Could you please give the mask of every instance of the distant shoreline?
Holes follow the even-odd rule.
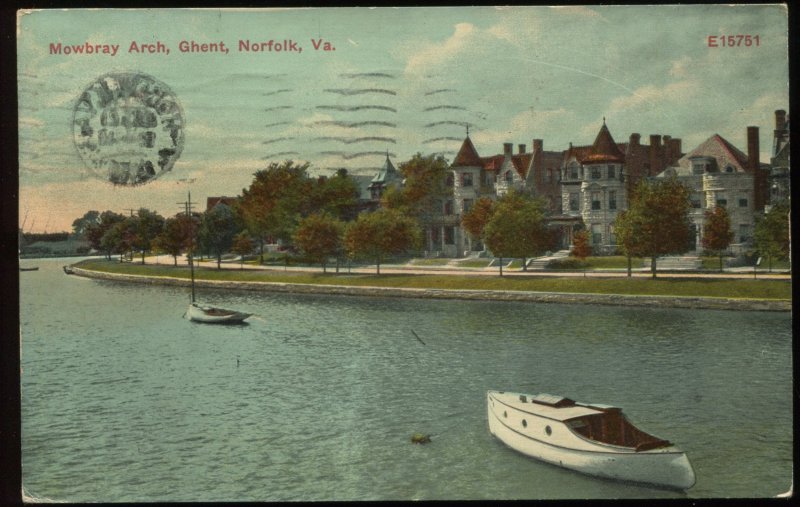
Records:
[[[202,288],[244,290],[289,293],[378,297],[403,297],[408,298],[506,301],[545,303],[587,304],[640,307],[665,307],[691,309],[751,311],[792,311],[792,300],[770,300],[709,297],[604,294],[494,290],[477,290],[385,287],[251,281],[196,280],[195,285]],[[73,267],[74,274],[93,279],[171,286],[190,286],[190,281],[182,278],[111,273]]]

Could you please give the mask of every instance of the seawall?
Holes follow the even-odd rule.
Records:
[[[482,290],[453,290],[422,288],[402,288],[313,284],[301,284],[276,282],[196,280],[194,285],[201,288],[247,290],[271,292],[357,296],[479,300],[572,304],[589,304],[640,307],[661,307],[748,311],[792,311],[792,301],[702,297],[598,294],[547,292]],[[159,285],[190,286],[190,280],[177,278],[101,272],[74,267],[74,274],[95,279]]]

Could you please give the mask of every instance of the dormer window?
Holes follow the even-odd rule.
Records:
[[[574,163],[572,163],[569,167],[569,178],[573,180],[577,180],[579,178],[578,165]]]
[[[510,184],[511,183],[513,182],[513,175],[511,171],[510,170],[505,173],[505,181]]]
[[[735,170],[732,165],[727,165],[725,169],[726,174],[727,173],[731,173],[735,172]]]

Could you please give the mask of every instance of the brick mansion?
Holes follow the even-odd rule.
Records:
[[[760,162],[759,127],[749,126],[745,131],[746,153],[716,133],[688,152],[683,152],[682,139],[664,135],[651,135],[645,142],[639,133],[631,133],[626,142],[617,143],[604,120],[592,145],[570,146],[560,151],[546,151],[543,139],[532,139],[531,150],[524,144],[504,143],[502,153],[485,156],[479,155],[468,133],[449,169],[448,182],[454,193],[442,204],[441,217],[425,227],[424,248],[429,256],[460,257],[476,255],[486,249],[461,227],[461,218],[479,198],[486,197],[494,200],[513,189],[541,199],[548,204],[548,224],[559,232],[559,248],[568,249],[572,243],[574,231],[585,228],[589,231],[592,244],[597,254],[611,254],[617,250],[614,223],[618,213],[627,209],[629,196],[640,180],[676,177],[690,189],[690,215],[694,237],[690,250],[700,251],[706,210],[725,205],[735,235],[730,250],[737,255],[751,248],[756,216],[769,209],[770,204],[789,197],[789,118],[784,110],[776,110],[770,163]],[[369,198],[377,201],[387,187],[402,184],[402,176],[387,157],[385,163],[369,183]]]

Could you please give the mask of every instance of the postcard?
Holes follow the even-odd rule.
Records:
[[[786,4],[516,7],[31,9],[17,11],[22,492],[25,502],[515,500],[774,497],[792,495],[793,450],[789,149],[788,13]]]

